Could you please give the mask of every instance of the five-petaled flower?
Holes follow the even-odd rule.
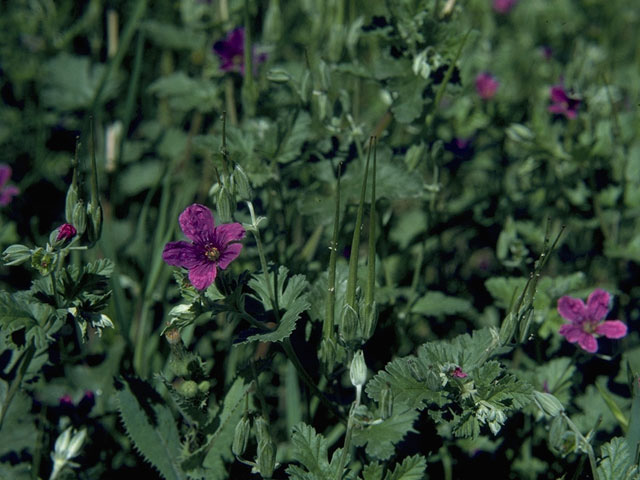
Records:
[[[179,216],[179,223],[183,232],[192,242],[180,241],[167,243],[162,254],[163,260],[170,265],[187,268],[190,282],[197,290],[204,290],[214,282],[217,272],[217,268],[224,269],[238,256],[242,248],[239,242],[245,235],[245,230],[240,223],[225,224],[215,227],[213,215],[207,207],[199,204],[193,204],[185,209]]]
[[[475,83],[475,87],[478,94],[483,100],[487,100],[492,98],[495,94],[499,86],[498,80],[491,74],[486,72],[482,72],[476,76]]]
[[[213,47],[214,52],[218,55],[221,61],[220,70],[227,72],[232,71],[239,72],[243,75],[245,74],[244,57],[244,43],[245,33],[244,28],[240,27],[233,30],[226,35],[225,39],[215,43]],[[251,56],[255,74],[257,66],[265,61],[267,57],[265,53],[257,53],[254,48]]]
[[[7,185],[7,183],[11,177],[12,173],[12,170],[10,166],[5,164],[0,164],[0,206],[4,206],[8,205],[11,201],[13,197],[20,193],[19,188],[13,185]]]
[[[68,240],[73,238],[77,234],[77,230],[74,226],[68,223],[65,223],[58,228],[58,232],[56,240]]]
[[[560,297],[557,308],[560,315],[571,323],[560,326],[559,333],[572,343],[577,343],[586,351],[592,353],[596,352],[598,348],[596,336],[603,336],[613,339],[623,338],[627,333],[627,326],[619,320],[604,320],[609,310],[610,295],[606,290],[596,289],[589,295],[586,306],[582,300],[567,296]]]
[[[548,108],[548,111],[555,114],[563,115],[567,118],[572,119],[576,117],[578,108],[581,103],[579,99],[570,98],[567,94],[562,85],[555,85],[550,88],[550,95],[552,103]]]

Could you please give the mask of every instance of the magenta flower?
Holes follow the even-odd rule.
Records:
[[[552,104],[548,107],[548,111],[552,113],[564,115],[567,118],[572,119],[576,117],[578,108],[581,102],[577,99],[570,98],[566,93],[562,85],[555,85],[550,88],[550,93]]]
[[[58,233],[56,239],[57,241],[62,240],[68,240],[73,238],[77,233],[76,228],[72,224],[66,223],[58,227]]]
[[[221,61],[220,70],[227,72],[234,71],[239,72],[244,76],[244,27],[239,27],[228,33],[224,40],[216,42],[213,47],[214,52],[219,56]],[[265,53],[256,53],[255,48],[252,53],[252,57],[254,69],[260,64],[265,62],[267,57]],[[255,69],[253,74],[257,73]]]
[[[476,90],[478,94],[483,100],[487,100],[492,98],[495,94],[499,86],[499,83],[496,78],[492,75],[486,72],[482,72],[476,76],[475,83]]]
[[[516,4],[518,0],[493,0],[493,10],[499,13],[504,14],[508,13]]]
[[[577,343],[586,351],[592,353],[596,352],[598,348],[596,336],[603,336],[613,339],[623,338],[627,333],[627,326],[619,320],[603,321],[609,311],[610,295],[606,290],[596,289],[589,295],[586,306],[582,300],[567,296],[559,298],[557,308],[560,315],[571,323],[560,326],[559,333],[572,343]]]
[[[449,372],[452,377],[461,378],[465,378],[469,375],[461,369],[462,368],[458,366],[453,369],[453,370]]]
[[[13,197],[20,193],[19,188],[13,185],[7,185],[7,183],[10,179],[12,174],[12,170],[10,166],[5,164],[0,164],[0,206],[4,206],[8,205],[11,201]]]
[[[207,207],[199,204],[193,204],[185,209],[179,216],[179,221],[182,231],[192,242],[180,241],[167,243],[162,254],[163,259],[168,265],[183,267],[189,270],[189,280],[196,289],[204,290],[214,282],[217,272],[217,268],[224,269],[238,256],[242,248],[239,242],[245,235],[245,230],[240,223],[227,224],[216,227],[212,213]]]

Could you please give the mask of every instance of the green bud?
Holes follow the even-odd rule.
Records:
[[[258,416],[255,421],[256,435],[257,443],[261,443],[271,439],[269,429],[269,425],[267,420],[262,416]]]
[[[269,438],[267,441],[259,442],[257,453],[257,462],[258,469],[263,478],[271,478],[276,465],[276,451],[272,441]]]
[[[31,249],[23,245],[18,244],[14,244],[6,248],[2,255],[2,259],[5,263],[6,266],[10,266],[19,265],[25,262],[30,259],[32,254]]]
[[[232,445],[232,451],[235,456],[241,456],[246,449],[248,442],[250,432],[251,428],[250,419],[243,416],[237,424],[235,428],[234,438]]]
[[[549,432],[549,443],[552,448],[558,450],[560,447],[562,438],[566,429],[565,423],[565,419],[560,415],[556,415],[551,422]]]
[[[65,206],[65,218],[67,223],[74,223],[73,218],[74,207],[78,202],[78,190],[76,185],[72,183],[68,189],[66,197]]]
[[[517,317],[513,312],[509,312],[503,322],[500,331],[499,336],[500,344],[504,345],[510,342],[516,330],[517,324]]]
[[[198,393],[198,386],[196,382],[191,380],[188,380],[183,382],[178,386],[177,390],[180,394],[186,398],[191,398],[195,397]]]
[[[188,369],[189,361],[189,357],[184,357],[180,358],[180,357],[174,355],[170,355],[169,362],[169,367],[176,377],[183,377],[188,376],[189,372],[189,367]]]
[[[361,338],[365,341],[369,339],[373,334],[377,325],[378,317],[377,303],[374,301],[369,305],[363,303],[360,318],[362,322],[359,334]]]
[[[440,391],[443,387],[441,378],[440,378],[439,374],[434,371],[429,369],[426,374],[424,381],[428,389],[434,391]]]
[[[209,381],[205,380],[206,381],[203,381],[198,384],[198,388],[199,392],[203,394],[207,394],[209,391],[211,387],[211,383]]]
[[[343,309],[339,327],[339,333],[341,338],[345,343],[349,344],[353,343],[359,339],[358,334],[358,325],[359,321],[358,314],[350,305],[346,304]]]
[[[547,393],[536,391],[534,391],[534,400],[539,409],[548,416],[553,417],[557,416],[561,413],[564,412],[564,408],[562,404],[554,395]]]
[[[56,255],[46,251],[41,247],[40,247],[34,251],[31,257],[31,263],[32,267],[37,269],[43,276],[49,275],[54,269],[56,260]]]
[[[82,235],[86,231],[87,223],[87,214],[86,209],[84,203],[81,198],[73,207],[72,218],[72,223],[76,228],[78,235]]]
[[[506,130],[506,134],[509,139],[517,143],[527,143],[533,141],[535,137],[534,133],[527,127],[521,124],[514,123],[509,126]]]
[[[362,387],[366,383],[367,373],[367,368],[362,350],[358,350],[354,355],[351,363],[350,370],[350,376],[351,382],[354,387]]]
[[[277,83],[288,83],[291,79],[291,75],[283,69],[274,68],[269,70],[267,74],[267,79],[272,82]]]
[[[88,224],[88,238],[90,243],[93,244],[97,242],[100,239],[102,226],[102,209],[99,203],[94,204],[90,203],[87,206],[87,213],[89,221]]]
[[[379,404],[380,406],[380,415],[383,420],[387,419],[391,417],[393,412],[393,396],[392,391],[388,383],[381,391]]]
[[[216,206],[217,214],[221,222],[228,222],[231,220],[232,212],[232,201],[231,196],[226,186],[223,185],[218,192]]]
[[[250,183],[247,175],[240,165],[236,164],[234,169],[233,176],[235,182],[236,188],[236,192],[240,200],[250,200],[252,197],[252,192]]]

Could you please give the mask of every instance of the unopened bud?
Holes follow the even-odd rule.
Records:
[[[232,451],[235,456],[241,456],[246,449],[248,442],[251,427],[249,418],[243,416],[237,424],[235,428],[234,438],[232,445]]]
[[[358,319],[358,314],[350,305],[346,304],[342,312],[341,320],[339,326],[339,333],[343,341],[348,344],[358,340],[358,334],[357,336],[359,317]]]
[[[83,201],[80,199],[73,207],[72,219],[72,223],[76,228],[78,234],[82,235],[86,231],[87,221],[87,215],[86,208]]]
[[[87,213],[89,221],[88,224],[88,236],[89,242],[93,244],[99,240],[101,235],[102,225],[102,209],[99,203],[96,204],[90,203],[87,206]]]
[[[68,223],[73,223],[74,219],[73,218],[74,207],[78,202],[78,190],[76,185],[72,183],[69,187],[67,192],[65,204],[65,218]]]
[[[191,398],[195,397],[198,393],[198,386],[196,382],[191,380],[188,380],[183,382],[178,386],[177,390],[180,394],[186,398]]]
[[[232,212],[232,201],[231,196],[226,186],[223,185],[220,189],[217,196],[217,201],[216,206],[217,214],[221,222],[228,222],[231,220]]]
[[[249,179],[246,173],[240,166],[236,164],[233,174],[234,180],[236,187],[236,192],[238,195],[239,200],[251,200],[252,196],[252,193],[250,184]]]
[[[350,376],[351,382],[354,387],[361,387],[365,384],[367,376],[367,368],[362,350],[358,350],[354,355],[351,363],[350,370]]]
[[[276,451],[272,441],[270,439],[258,443],[257,460],[258,469],[263,478],[271,478],[276,465]]]
[[[273,68],[268,71],[267,75],[267,79],[272,82],[277,83],[288,83],[291,79],[291,75],[286,71],[281,69]]]
[[[381,390],[379,403],[380,407],[380,415],[383,420],[391,417],[393,412],[393,394],[389,384],[388,384]]]
[[[262,416],[258,416],[255,421],[256,434],[256,438],[259,444],[260,443],[271,439],[270,438],[268,421]]]
[[[198,388],[199,392],[203,394],[207,394],[209,391],[211,387],[211,383],[209,381],[205,380],[198,384]]]
[[[506,134],[509,139],[516,143],[527,143],[532,141],[535,137],[534,133],[527,127],[525,125],[514,123],[509,126],[506,130]]]
[[[66,241],[71,239],[76,236],[77,232],[76,228],[72,224],[66,223],[57,228],[57,232],[56,241]]]
[[[534,391],[534,400],[537,406],[547,415],[551,417],[554,417],[565,411],[561,402],[553,395],[549,393]]]
[[[12,266],[21,264],[25,262],[30,259],[32,254],[31,249],[23,245],[18,244],[14,244],[5,249],[2,255],[2,259],[5,263],[6,266]]]
[[[361,328],[361,336],[364,341],[368,340],[373,334],[377,325],[378,317],[377,303],[374,301],[369,305],[365,305],[363,314],[361,316],[362,323]]]

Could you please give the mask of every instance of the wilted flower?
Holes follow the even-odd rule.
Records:
[[[609,311],[610,295],[606,290],[596,289],[589,295],[586,306],[582,300],[567,296],[559,298],[557,308],[560,315],[571,323],[560,326],[559,333],[572,343],[577,343],[586,351],[592,353],[596,352],[598,348],[596,336],[603,336],[613,339],[623,338],[627,333],[627,326],[619,320],[603,321]]]
[[[505,14],[509,12],[516,4],[518,0],[493,0],[493,8],[497,13]]]
[[[170,265],[183,267],[189,270],[189,280],[196,289],[203,290],[212,284],[216,277],[218,267],[224,270],[240,253],[242,246],[239,242],[245,235],[245,230],[240,223],[225,224],[215,227],[213,215],[207,207],[199,204],[193,204],[185,209],[179,217],[179,223],[184,234],[190,239],[192,243],[184,241],[170,242],[165,246],[162,256],[164,261]]]
[[[7,183],[11,177],[12,173],[12,170],[10,166],[5,164],[0,164],[0,206],[4,206],[8,205],[11,201],[13,197],[20,193],[19,188],[13,185],[7,185]]]
[[[487,100],[492,98],[495,94],[499,86],[499,83],[495,77],[489,73],[483,72],[476,76],[475,83],[476,90],[478,94],[483,100]]]
[[[555,85],[550,88],[550,93],[552,104],[548,107],[548,111],[552,113],[564,115],[567,118],[572,119],[576,117],[578,108],[581,102],[577,99],[570,98],[565,91],[562,85]]]
[[[58,232],[56,240],[68,240],[73,238],[77,234],[77,230],[74,226],[68,223],[65,223],[58,228]]]
[[[215,43],[213,47],[214,52],[219,56],[221,61],[220,70],[227,72],[231,71],[240,72],[243,76],[245,73],[244,68],[244,44],[245,32],[243,27],[239,27],[226,34],[226,38]],[[254,68],[265,61],[267,57],[265,53],[257,53],[254,48],[252,55],[252,61]]]
[[[460,368],[462,367],[456,366],[451,372],[450,370],[450,374],[452,377],[461,378],[465,378],[469,375]]]

